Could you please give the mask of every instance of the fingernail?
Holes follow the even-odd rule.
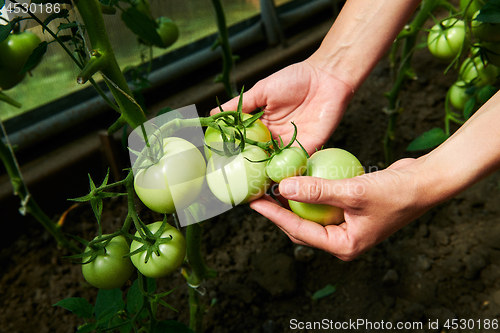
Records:
[[[280,194],[290,197],[297,195],[298,183],[296,180],[292,179],[287,179],[280,182],[279,188]]]

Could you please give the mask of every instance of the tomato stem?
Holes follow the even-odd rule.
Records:
[[[186,227],[186,253],[188,262],[192,270],[186,279],[189,286],[190,328],[196,332],[202,332],[202,324],[203,310],[201,306],[197,289],[204,279],[212,278],[216,276],[216,272],[208,268],[205,263],[201,252],[202,226],[197,222]]]
[[[44,30],[48,32],[51,36],[60,46],[64,51],[77,66],[81,69],[84,67],[83,62],[76,58],[72,51],[68,49],[64,42],[59,38],[57,34],[52,31],[49,27],[34,14],[30,11],[28,11],[28,15],[39,24],[41,25]],[[115,104],[109,99],[105,93],[95,81],[90,77],[89,81],[97,92],[109,106],[113,109],[118,112],[119,110]],[[12,0],[13,3],[19,3],[15,0]]]
[[[223,84],[227,95],[231,98],[237,95],[238,93],[235,86],[231,81],[231,71],[234,66],[234,60],[235,58],[232,53],[229,41],[229,35],[226,22],[224,11],[222,4],[220,0],[211,0],[215,11],[216,17],[216,21],[219,35],[215,44],[214,43],[214,48],[220,46],[222,50],[223,69],[221,74],[216,81],[224,83]]]
[[[62,229],[50,218],[49,218],[31,195],[25,183],[14,153],[10,145],[8,145],[0,139],[0,159],[3,163],[12,185],[14,194],[20,197],[21,202],[21,206],[20,210],[21,214],[28,213],[34,217],[54,238],[59,245],[75,253],[79,252],[78,247],[67,239],[62,232]],[[3,123],[0,122],[0,124],[4,133]]]
[[[387,127],[383,140],[383,146],[384,150],[385,162],[388,166],[393,160],[393,148],[395,137],[396,124],[401,110],[399,107],[399,95],[403,85],[412,75],[408,73],[412,73],[411,68],[411,62],[416,46],[418,35],[424,24],[432,13],[432,11],[444,2],[440,0],[423,0],[421,4],[420,9],[410,24],[405,29],[405,33],[399,36],[404,39],[403,48],[401,52],[400,61],[397,71],[397,75],[390,91],[385,94],[386,98],[388,99],[389,105],[387,109],[389,116]],[[393,46],[391,53],[394,57],[395,48],[399,47],[400,37]]]
[[[117,103],[122,117],[132,128],[136,128],[145,122],[146,117],[143,111],[133,98],[132,93],[123,74],[120,69],[106,31],[101,6],[98,0],[77,0],[75,3],[86,28],[92,49],[102,52],[101,60],[103,64],[100,71],[102,73],[106,83]]]

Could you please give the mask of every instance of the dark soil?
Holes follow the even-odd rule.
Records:
[[[343,262],[324,252],[295,246],[276,226],[246,206],[239,207],[204,224],[205,235],[204,244],[208,265],[218,271],[218,277],[209,281],[201,288],[202,300],[206,306],[205,326],[208,332],[304,332],[313,330],[293,330],[294,319],[302,323],[326,320],[337,322],[346,322],[364,319],[375,325],[382,323],[422,323],[424,329],[393,330],[409,332],[439,331],[448,332],[493,332],[498,330],[483,328],[486,321],[500,318],[500,178],[497,172],[453,199],[437,207],[352,262]],[[94,302],[97,290],[86,284],[81,275],[79,266],[64,259],[50,238],[39,229],[30,227],[16,242],[0,250],[0,332],[73,332],[81,322],[77,317],[53,304],[66,297],[85,297]],[[379,166],[384,159],[381,144],[387,117],[382,111],[387,104],[382,94],[390,88],[389,67],[382,62],[356,96],[330,144],[352,151],[367,166]],[[437,64],[424,52],[419,52],[416,57],[418,78],[407,85],[402,100],[403,113],[398,122],[396,156],[415,156],[405,152],[406,145],[419,134],[435,126],[442,126],[444,97],[448,86],[454,79],[453,75],[442,76],[443,66]],[[159,280],[160,290],[178,289],[166,299],[180,312],[165,311],[162,316],[188,323],[187,288],[180,276]],[[82,206],[71,212],[66,223],[70,230],[90,239],[95,232],[90,207]],[[104,217],[105,229],[113,230],[123,218],[126,210],[120,198],[107,203]],[[471,329],[451,330],[443,328],[446,320],[475,319],[468,324]],[[312,294],[328,285],[336,286],[335,293],[313,301]],[[428,324],[437,322],[440,326],[431,330]],[[363,325],[356,332],[369,331]]]

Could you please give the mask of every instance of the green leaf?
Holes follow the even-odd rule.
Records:
[[[127,311],[131,314],[135,314],[140,311],[144,303],[144,299],[139,287],[139,281],[136,279],[128,290],[126,298],[127,302]]]
[[[473,96],[472,98],[469,98],[464,105],[463,114],[463,116],[465,120],[469,119],[472,114],[474,113],[476,104],[476,100]]]
[[[61,42],[65,43],[66,42],[72,41],[74,38],[73,36],[69,35],[60,35],[62,36],[58,36],[58,38]]]
[[[70,297],[72,298],[67,298],[58,302],[53,306],[58,306],[70,311],[76,315],[80,317],[85,319],[93,317],[94,308],[86,299],[77,297]]]
[[[127,9],[123,11],[121,17],[126,26],[144,42],[147,44],[158,46],[163,46],[163,42],[161,38],[156,29],[157,27],[156,22],[152,19],[132,6]]]
[[[157,116],[159,116],[163,114],[165,114],[169,112],[174,110],[173,108],[169,107],[166,107],[162,108],[162,109],[158,111]]]
[[[11,22],[7,23],[9,24],[4,25],[0,25],[0,42],[4,41],[9,35],[13,27],[13,23]]]
[[[36,67],[40,62],[45,53],[46,53],[48,44],[47,42],[43,41],[34,49],[28,58],[24,66],[21,71],[21,73],[25,73],[30,71]]]
[[[147,277],[149,278],[146,278],[146,282],[147,290],[149,293],[153,293],[157,290],[156,280],[152,278]]]
[[[481,9],[478,16],[477,15],[476,20],[481,21],[479,22],[494,23],[500,23],[500,0],[490,0],[485,3],[485,4]]]
[[[195,333],[192,330],[182,323],[172,320],[164,320],[166,321],[161,321],[159,322],[152,328],[151,333]]]
[[[78,27],[78,24],[75,22],[72,22],[68,23],[61,23],[57,28],[58,32],[63,31],[61,30],[76,28]]]
[[[414,151],[423,150],[436,147],[447,139],[448,137],[441,128],[434,128],[426,132],[425,132],[411,142],[407,147],[407,151]]]
[[[0,0],[0,9],[2,9],[3,8],[5,4],[5,0]]]
[[[100,321],[111,319],[115,314],[125,308],[125,304],[123,300],[121,290],[117,288],[109,290],[100,289],[97,296],[95,307],[95,312],[96,318]]]
[[[329,296],[335,292],[336,291],[336,287],[334,285],[328,284],[323,288],[319,290],[318,290],[313,294],[311,298],[314,300],[316,300]]]
[[[43,4],[51,3],[54,4],[58,3],[61,4],[71,4],[71,0],[31,0],[32,3]]]
[[[78,327],[76,332],[79,333],[88,333],[93,332],[95,331],[97,327],[97,323],[86,323]]]
[[[499,90],[497,88],[491,85],[487,85],[483,87],[479,89],[479,90],[477,93],[478,103],[481,105],[485,103]]]

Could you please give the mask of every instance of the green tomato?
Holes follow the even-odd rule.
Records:
[[[186,140],[175,137],[171,137],[163,140],[163,148],[164,154],[156,164],[139,170],[135,175],[134,184],[135,191],[142,202],[150,209],[156,212],[169,214],[187,207],[197,199],[202,189],[206,170],[205,160],[202,154],[193,144]]]
[[[471,22],[471,29],[473,36],[484,42],[500,42],[500,24],[496,23],[492,23],[482,22],[476,19],[480,12],[481,11],[477,11],[474,15]]]
[[[133,1],[133,6],[140,12],[148,17],[152,17],[149,1],[147,0],[137,0]]]
[[[246,128],[246,134],[247,138],[251,139],[258,142],[267,142],[271,140],[271,136],[269,131],[263,122],[259,119],[254,122],[250,126]],[[223,140],[220,131],[211,127],[208,127],[205,132],[205,143],[210,146],[218,150],[222,150],[222,144]],[[207,159],[211,157],[212,153],[209,148],[205,147],[205,154]],[[244,121],[252,117],[252,115],[244,113],[242,116],[242,120]],[[223,121],[218,121],[218,124],[225,129],[229,129],[227,125]],[[236,140],[237,145],[240,140]]]
[[[125,257],[129,252],[129,246],[124,236],[117,236],[112,238],[102,251],[93,261],[86,263],[82,265],[82,273],[86,281],[95,287],[102,289],[109,289],[120,288],[131,276],[134,270],[134,268],[129,257]],[[87,262],[91,257],[89,256],[83,257],[83,262]],[[87,247],[84,252],[91,250]]]
[[[256,146],[250,145],[246,145],[244,150],[240,154],[231,157],[221,156],[215,153],[208,161],[206,180],[209,187],[213,194],[221,201],[227,204],[236,205],[246,203],[261,197],[271,185],[271,181],[266,174],[266,161],[256,163],[251,161],[261,161],[269,157],[263,149]]]
[[[449,101],[453,107],[458,108],[456,109],[463,110],[465,105],[465,104],[471,97],[472,96],[467,93],[467,86],[466,82],[462,81],[456,81],[449,89],[448,95],[449,97]]]
[[[173,44],[178,40],[179,36],[179,31],[178,27],[172,20],[165,17],[159,17],[156,21],[158,26],[157,31],[161,38],[163,43],[163,48],[167,48]]]
[[[460,52],[463,46],[465,39],[465,26],[463,20],[453,19],[445,19],[440,23],[433,26],[428,34],[427,43],[428,48],[432,55],[439,59],[448,61],[456,57]]]
[[[481,43],[481,49],[485,54],[489,64],[496,66],[500,66],[500,42],[485,42]]]
[[[29,57],[33,51],[41,42],[40,38],[35,34],[28,31],[17,34],[10,34],[5,40],[0,43],[0,89],[5,90],[10,89],[22,81],[26,74],[21,72]]]
[[[485,0],[460,0],[460,9],[465,12],[464,13],[464,17],[465,17],[470,20],[477,11],[481,9],[481,7],[485,4]]]
[[[480,56],[476,56],[472,58],[467,58],[462,64],[459,71],[459,75],[460,79],[464,81],[468,84],[471,84],[479,87],[495,83],[498,73],[499,75],[498,68],[492,64],[484,63]]]
[[[350,178],[364,174],[364,168],[356,157],[347,151],[339,148],[329,148],[315,152],[308,160],[306,176],[310,176],[332,180]],[[324,204],[318,204],[306,203],[289,200],[289,204],[292,211],[300,217],[323,225],[338,224],[344,220],[343,209],[337,207]]]
[[[146,249],[131,256],[132,264],[145,276],[152,278],[158,278],[167,276],[179,268],[183,262],[186,254],[186,242],[182,233],[171,225],[167,224],[160,237],[153,246],[156,247],[148,259]],[[159,230],[163,222],[157,221],[146,226],[153,234]],[[144,244],[138,240],[133,240],[130,246],[130,254],[142,247]],[[140,237],[139,232],[136,232],[135,237]]]
[[[297,147],[289,147],[275,155],[272,159],[268,161],[266,168],[266,173],[270,179],[277,183],[286,178],[290,177],[303,175],[305,173],[307,164],[307,155],[301,148]]]

